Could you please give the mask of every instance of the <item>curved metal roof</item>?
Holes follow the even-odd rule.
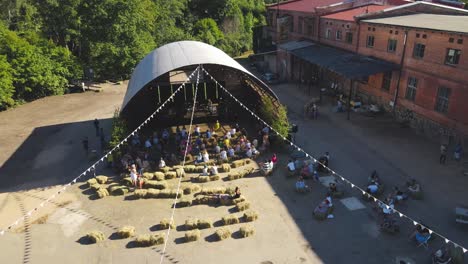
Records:
[[[188,66],[195,66],[201,64],[214,64],[232,68],[244,72],[250,76],[264,89],[277,99],[277,97],[271,89],[263,82],[247,70],[236,61],[219,49],[210,45],[201,42],[193,41],[181,41],[168,44],[154,50],[139,62],[133,73],[128,85],[122,107],[122,111],[135,95],[149,83],[153,80],[169,72]]]

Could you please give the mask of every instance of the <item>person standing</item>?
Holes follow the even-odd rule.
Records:
[[[96,131],[96,135],[98,138],[99,134],[99,120],[96,118],[94,121],[94,126]]]
[[[447,146],[444,144],[443,143],[440,147],[440,156],[439,160],[440,164],[445,164],[446,160],[447,152]]]
[[[454,152],[454,158],[456,161],[460,161],[462,152],[463,150],[461,143],[459,142],[456,146]]]
[[[84,150],[85,150],[86,155],[88,154],[89,148],[89,142],[88,137],[85,137],[82,142]]]

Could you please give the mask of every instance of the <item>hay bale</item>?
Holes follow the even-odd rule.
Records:
[[[150,180],[152,180],[154,177],[154,173],[146,172],[144,172],[143,175],[144,178]]]
[[[176,165],[171,168],[174,170],[175,172],[175,170],[183,168],[183,166],[181,165]]]
[[[137,189],[136,191],[135,189],[134,196],[138,199],[147,198],[147,192],[149,191],[142,189]]]
[[[222,219],[223,224],[226,225],[238,224],[239,222],[239,218],[237,216],[233,215],[226,215],[228,216],[224,216]]]
[[[192,199],[188,197],[185,197],[183,198],[177,202],[178,207],[188,207],[192,205]]]
[[[185,226],[186,230],[190,230],[197,229],[198,227],[198,220],[194,218],[190,219],[189,219],[185,221]]]
[[[250,222],[254,221],[258,219],[258,213],[255,211],[250,210],[245,212],[244,213],[244,219],[246,222]]]
[[[91,231],[85,235],[86,239],[88,239],[90,242],[95,243],[106,240],[104,234],[100,231]]]
[[[218,200],[216,197],[212,197],[204,196],[203,197],[199,197],[195,198],[192,202],[192,204],[204,204],[208,205],[211,204],[215,204],[219,201]]]
[[[201,235],[199,230],[197,229],[194,230],[185,232],[185,236],[186,242],[191,242],[199,240]]]
[[[95,177],[98,183],[100,184],[104,184],[108,181],[108,177],[103,175],[100,175]]]
[[[176,198],[177,196],[177,190],[171,189],[163,189],[165,190],[160,190],[159,195],[157,198]],[[179,194],[178,198],[179,198],[183,195],[180,191]]]
[[[227,228],[223,228],[225,227],[221,228],[217,230],[216,230],[215,234],[219,241],[229,238],[231,235],[231,231]]]
[[[204,166],[196,166],[193,172],[196,173],[202,173],[204,168]]]
[[[156,172],[153,175],[155,176],[152,178],[158,181],[162,181],[165,180],[165,174],[162,172]]]
[[[121,181],[122,185],[129,186],[133,186],[133,183],[130,177],[125,177],[127,178],[123,178]]]
[[[236,204],[246,201],[245,197],[241,196],[241,197],[234,199],[232,201],[233,204]]]
[[[210,181],[216,181],[220,179],[220,177],[217,173],[217,175],[209,176],[210,177]]]
[[[238,211],[245,211],[245,210],[250,208],[250,203],[246,201],[242,201],[244,202],[240,202],[236,204],[236,207]]]
[[[183,168],[179,168],[175,170],[176,176],[177,178],[181,178],[185,176],[185,172]]]
[[[197,178],[196,176],[197,182],[204,183],[208,182],[210,181],[210,177],[208,176],[198,176]]]
[[[172,170],[171,169],[171,168],[167,166],[166,167],[160,168],[159,167],[159,171],[163,172],[164,174]]]
[[[89,188],[90,187],[93,185],[97,184],[97,182],[98,184],[97,179],[93,178],[91,180],[90,178],[87,182]]]
[[[165,173],[165,178],[166,180],[173,179],[177,177],[177,173],[173,171],[169,171]]]
[[[115,190],[121,187],[121,185],[117,183],[113,183],[113,184],[108,185],[107,189],[109,193],[111,193]]]
[[[226,193],[226,190],[228,190],[224,187],[217,187],[211,188],[207,187],[209,188],[202,188],[202,191],[201,189],[200,194],[207,195],[218,194],[222,194]]]
[[[100,188],[101,190],[101,185],[97,183],[92,185],[91,184],[90,188],[95,191],[99,190]]]
[[[252,163],[252,160],[249,158],[245,158],[247,159],[244,159],[245,164],[247,165]]]
[[[174,221],[170,222],[170,220],[166,218],[165,218],[160,221],[160,229],[164,230],[169,228],[170,227],[172,229],[176,229],[176,226]]]
[[[123,195],[127,194],[129,192],[129,188],[125,186],[118,186],[121,188],[115,188],[111,193],[111,194],[116,196]]]
[[[103,197],[109,196],[109,191],[108,193],[107,189],[102,188],[98,190],[97,191],[96,193],[100,199],[105,198]]]
[[[224,165],[223,163],[219,169],[220,172],[230,172],[231,170],[231,165],[227,164],[229,163],[224,163]]]
[[[153,234],[155,235],[149,234],[144,234],[146,235],[141,235],[136,238],[135,241],[136,245],[142,247],[147,247],[157,245],[164,244],[165,240],[165,238],[164,234]]]
[[[194,173],[195,171],[196,166],[194,165],[186,165],[184,168],[185,172],[190,173]]]
[[[149,181],[145,181],[144,186],[146,188],[150,188],[155,189],[162,190],[167,188],[167,182],[165,181],[161,181],[147,180]]]
[[[161,191],[156,189],[148,189],[146,194],[145,198],[159,198],[159,196]]]
[[[239,231],[240,231],[241,236],[245,238],[246,237],[252,236],[255,232],[255,231],[254,227],[250,225],[245,225],[247,226],[242,226]]]
[[[125,226],[121,228],[116,233],[119,238],[127,238],[131,237],[135,235],[135,227],[131,226]]]
[[[212,226],[212,221],[208,220],[201,220],[199,219],[197,223],[197,225],[198,229],[202,229],[211,228]]]
[[[239,172],[235,172],[228,174],[228,180],[236,180],[241,178],[241,174],[240,176]]]
[[[235,160],[237,161],[233,161],[231,164],[232,168],[237,168],[241,167],[245,165],[245,160]]]
[[[183,187],[183,193],[186,194],[190,194],[199,192],[201,189],[201,187],[199,185],[195,184],[188,184]]]

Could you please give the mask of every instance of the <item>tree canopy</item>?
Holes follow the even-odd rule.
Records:
[[[4,109],[22,101],[29,101],[45,96],[63,94],[72,80],[83,78],[83,72],[88,69],[93,69],[94,77],[100,80],[109,79],[127,79],[138,62],[153,49],[168,43],[181,40],[199,40],[220,48],[232,56],[238,55],[252,48],[253,28],[265,24],[264,12],[265,4],[260,0],[81,0],[0,0],[0,109]]]

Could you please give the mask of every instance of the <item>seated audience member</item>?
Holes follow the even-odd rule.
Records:
[[[409,197],[404,193],[397,187],[394,187],[393,193],[391,194],[394,198],[396,201],[400,201],[405,200]]]
[[[235,127],[234,127],[230,129],[232,130],[230,132],[231,136],[235,136],[236,132],[237,132]]]
[[[220,129],[221,126],[218,120],[217,120],[214,126],[214,130],[216,131]]]
[[[259,155],[261,153],[254,147],[252,147],[252,155],[255,156]]]
[[[164,142],[165,145],[167,143],[170,136],[169,131],[166,129],[164,129],[162,134],[162,138]]]
[[[210,175],[213,176],[218,174],[218,167],[215,165],[211,167],[211,170]]]
[[[245,157],[250,158],[252,157],[252,151],[250,148],[246,150],[248,151],[245,152]]]
[[[224,141],[224,145],[225,147],[229,147],[230,145],[230,139],[228,138],[227,137]]]
[[[271,172],[273,168],[272,164],[269,160],[265,160],[265,161],[262,165],[262,171],[266,174],[270,173]]]
[[[228,160],[227,153],[225,149],[223,149],[220,153],[220,159],[224,161],[227,161]]]
[[[232,138],[232,136],[230,132],[231,131],[228,131],[225,136],[225,138],[230,139]]]
[[[372,194],[376,194],[378,192],[379,188],[378,184],[375,182],[371,182],[368,186],[366,190],[367,190],[368,193]]]
[[[234,157],[235,153],[234,149],[231,147],[230,147],[227,152],[229,157]]]
[[[329,192],[332,194],[338,191],[336,183],[333,183],[333,182],[329,184]]]
[[[214,149],[216,154],[219,154],[221,150],[221,149],[219,145],[216,145]]]
[[[411,234],[410,239],[416,239],[417,242],[422,243],[427,240],[427,239],[430,235],[429,229],[419,224],[416,226],[416,230]]]
[[[408,184],[408,191],[414,194],[415,193],[417,193],[421,191],[420,186],[415,179],[411,179],[408,183],[407,186]]]
[[[199,135],[200,137],[200,127],[197,125],[196,124],[194,131],[194,135],[198,137]]]
[[[207,151],[204,151],[203,156],[203,162],[209,162],[209,155]]]
[[[145,142],[145,147],[147,148],[151,148],[152,146],[150,139],[149,137]]]
[[[202,176],[208,176],[208,169],[207,165],[204,165],[201,175]]]
[[[252,141],[252,145],[256,148],[258,148],[258,141],[259,140],[255,139]]]
[[[278,160],[276,153],[274,153],[271,158],[271,159],[274,165],[275,164],[276,164]]]
[[[163,158],[161,158],[159,164],[159,168],[163,168],[166,167],[166,164]]]
[[[210,129],[208,128],[206,132],[206,138],[209,139],[211,138],[212,134]]]
[[[288,171],[291,172],[295,172],[296,169],[295,164],[292,160],[289,160],[289,163],[287,165]]]
[[[202,163],[203,161],[203,156],[201,152],[199,152],[196,158],[195,163]]]
[[[181,131],[181,137],[184,139],[188,138],[187,137],[187,131],[185,127],[186,126],[184,126]]]
[[[309,187],[306,185],[304,180],[303,177],[299,177],[298,182],[297,180],[295,187],[296,185],[296,191],[300,192],[304,192],[308,190]]]
[[[214,197],[218,199],[218,203],[221,203],[221,200],[233,200],[241,197],[240,187],[236,187],[234,193],[232,194],[212,194],[206,195],[204,196],[210,197]]]

